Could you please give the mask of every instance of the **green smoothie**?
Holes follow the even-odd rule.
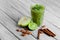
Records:
[[[43,20],[45,7],[43,5],[35,4],[37,5],[32,6],[31,10],[31,14],[33,22],[34,22],[39,26],[42,24]]]

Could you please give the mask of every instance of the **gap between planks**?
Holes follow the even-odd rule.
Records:
[[[13,34],[12,36],[12,32],[11,34],[0,22],[0,39],[3,40],[18,40]]]
[[[23,37],[18,35],[18,33],[14,31],[16,31],[16,29],[17,27],[15,26],[17,24],[14,21],[12,21],[12,19],[11,19],[5,13],[2,13],[0,16],[5,15],[6,17],[5,19],[4,16],[2,18],[0,18],[1,20],[0,21],[2,24],[5,25],[6,28],[8,28],[11,32],[14,33],[14,35],[15,35],[20,38],[21,40],[24,40],[25,39],[25,40],[29,40],[31,38],[32,40],[36,40],[33,36],[30,35],[29,36]],[[21,33],[19,33],[20,35]],[[11,28],[10,28],[11,25]],[[3,18],[3,19],[2,19]],[[7,22],[6,21],[7,21]],[[13,22],[13,23],[12,22]],[[9,26],[9,27],[8,26]]]

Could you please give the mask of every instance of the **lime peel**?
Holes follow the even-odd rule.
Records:
[[[30,23],[31,19],[27,17],[22,17],[18,22],[18,26],[23,26],[24,27],[28,25]]]
[[[30,22],[28,26],[29,29],[32,30],[36,30],[38,27],[36,23],[32,22]]]

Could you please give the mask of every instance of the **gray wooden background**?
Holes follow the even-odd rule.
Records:
[[[30,16],[30,9],[31,5],[38,3],[41,4],[45,5],[45,9],[46,7],[45,12],[45,13],[43,25],[46,25],[50,30],[56,34],[55,38],[50,37],[44,34],[43,33],[40,37],[40,40],[60,40],[60,0],[0,0],[0,39],[3,40],[38,40],[36,39],[37,37],[37,30],[33,31],[32,30],[33,34],[31,35],[30,35],[23,37],[22,38],[21,33],[16,32],[16,29],[19,28],[17,25],[18,20],[23,16]]]

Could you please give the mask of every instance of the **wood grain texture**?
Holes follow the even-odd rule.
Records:
[[[19,40],[9,32],[1,23],[0,26],[0,39],[3,40]]]
[[[46,12],[45,12],[45,20],[47,20],[51,22],[51,25],[53,23],[55,25],[56,24],[56,21],[57,23],[60,23],[59,21],[57,22],[57,20],[60,20],[58,17],[56,17],[55,15],[52,15],[53,14],[46,10]],[[56,30],[52,27],[52,29]],[[56,25],[57,26],[59,27],[58,25]],[[53,20],[54,18],[55,20]],[[49,17],[49,16],[51,16]],[[50,18],[52,18],[50,19]],[[25,4],[25,3],[24,3]],[[27,3],[26,4],[27,4]],[[48,13],[47,12],[48,12]],[[48,15],[49,14],[49,15]],[[47,16],[47,17],[46,16]],[[48,19],[49,18],[49,19]],[[48,23],[47,23],[48,24]],[[49,25],[48,26],[49,26]],[[56,28],[56,27],[55,27]],[[58,28],[57,28],[58,29]],[[57,33],[57,32],[56,32]],[[59,33],[60,33],[60,32]],[[35,34],[36,35],[36,34]],[[57,36],[58,37],[58,36]],[[59,36],[60,37],[60,36]],[[59,39],[59,38],[58,39]]]
[[[29,35],[25,37],[21,36],[21,32],[19,33],[15,30],[18,28],[19,28],[15,22],[4,13],[5,12],[0,11],[0,22],[4,25],[5,25],[6,28],[9,29],[10,32],[15,36],[21,40],[28,40],[33,39],[31,40],[36,40],[33,36]]]
[[[35,38],[37,38],[37,30],[34,31],[32,31],[33,33],[33,34],[25,37],[19,36],[21,35],[21,33],[18,33],[16,31],[17,28],[20,28],[18,26],[16,26],[19,19],[20,19],[20,17],[22,17],[22,16],[28,16],[31,17],[30,15],[32,14],[30,14],[30,7],[32,4],[36,4],[36,3],[42,4],[46,6],[46,10],[45,10],[44,22],[43,25],[46,24],[47,27],[52,30],[53,32],[56,33],[56,37],[57,39],[60,40],[60,35],[59,34],[60,33],[60,29],[59,28],[60,28],[60,18],[59,18],[60,16],[59,16],[59,13],[60,13],[59,9],[60,10],[59,7],[60,7],[58,3],[60,2],[57,1],[57,3],[56,0],[55,0],[55,2],[52,2],[53,0],[50,1],[50,0],[48,0],[48,3],[47,4],[45,0],[0,0],[0,21],[8,30],[11,31],[13,35],[20,39],[20,40],[37,40]],[[41,38],[40,38],[41,40],[45,40],[46,39],[46,40],[57,40],[51,37],[48,37],[47,35],[43,34],[41,35]],[[56,6],[57,5],[57,7]],[[55,9],[55,8],[57,8]],[[56,3],[55,2],[56,2]],[[55,4],[56,4],[56,5]],[[58,4],[58,5],[57,4]],[[58,32],[59,32],[59,33]]]

